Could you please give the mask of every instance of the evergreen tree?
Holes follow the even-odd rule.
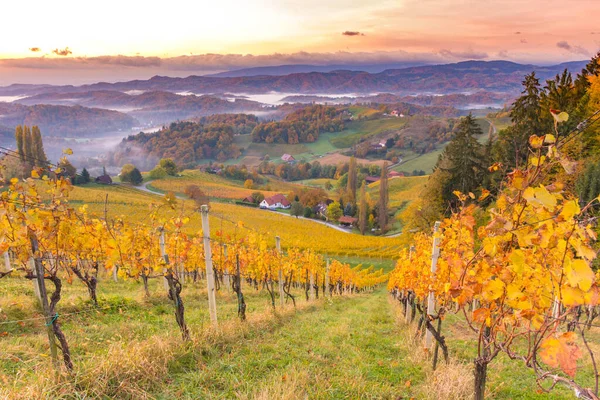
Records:
[[[16,128],[15,133],[15,137],[18,151],[21,161],[25,161],[24,140],[24,136],[23,127],[19,124]]]
[[[28,163],[33,164],[34,162],[33,157],[34,159],[33,149],[32,144],[33,146],[33,143],[31,131],[29,127],[25,125],[23,128],[24,151],[24,155],[25,159]]]
[[[379,226],[382,232],[385,232],[388,222],[388,165],[386,161],[381,171],[381,175],[379,183],[379,201],[378,220]]]
[[[125,164],[122,168],[120,175],[120,180],[123,182],[131,183],[134,185],[138,185],[143,182],[143,178],[139,170],[134,165],[130,164]]]
[[[366,184],[367,183],[363,182],[360,193],[359,219],[358,223],[358,227],[362,235],[366,234],[365,233],[367,228],[368,214],[366,194]]]
[[[31,128],[32,146],[32,155],[37,166],[43,167],[47,162],[47,158],[45,153],[41,134],[40,130],[38,126],[34,126]]]
[[[497,154],[496,159],[508,167],[518,168],[527,162],[529,151],[529,145],[528,140],[531,135],[542,135],[548,132],[550,125],[542,118],[541,95],[541,90],[539,79],[535,76],[535,72],[526,76],[523,82],[524,89],[521,96],[515,101],[510,115],[513,123],[513,126],[503,130],[499,133],[496,149]]]
[[[357,168],[356,161],[355,157],[350,157],[349,168],[347,178],[347,191],[350,197],[352,205],[356,203],[357,179]]]
[[[482,133],[480,128],[473,116],[470,114],[461,120],[456,133],[454,137],[445,149],[440,160],[436,167],[441,169],[449,174],[448,179],[442,183],[442,196],[445,202],[456,206],[456,197],[452,194],[456,190],[466,194],[475,191],[481,184],[487,172],[484,150],[482,145],[477,140],[474,136]]]
[[[91,180],[90,175],[86,168],[83,168],[81,173],[81,177],[82,183],[89,183]]]

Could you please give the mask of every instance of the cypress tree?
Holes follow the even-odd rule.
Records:
[[[368,210],[367,209],[366,188],[366,184],[364,181],[361,187],[360,197],[359,216],[359,221],[358,226],[360,231],[363,236],[366,231],[368,218],[367,214]]]
[[[25,157],[24,148],[24,136],[23,127],[19,124],[16,128],[15,133],[15,137],[18,151],[21,161],[24,161]]]
[[[41,167],[47,162],[47,158],[45,153],[41,134],[40,130],[38,126],[33,126],[31,131],[32,139],[32,152],[35,159],[34,161]]]
[[[25,125],[24,125],[23,129],[24,151],[24,155],[25,159],[28,163],[33,164],[33,149],[32,144],[33,144],[31,131],[29,127]]]
[[[387,226],[388,220],[388,165],[386,161],[383,166],[381,173],[379,191],[379,201],[378,218],[379,226],[382,232],[384,232]]]
[[[357,179],[357,171],[356,160],[353,155],[350,159],[349,165],[347,185],[347,191],[350,196],[351,201],[352,205],[356,203]]]

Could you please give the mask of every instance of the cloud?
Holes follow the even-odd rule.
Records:
[[[521,39],[520,42],[521,43],[525,44],[529,42],[525,39]]]
[[[519,31],[513,32],[517,35],[520,35],[522,33]]]
[[[341,35],[348,36],[365,36],[365,34],[357,31],[345,31],[341,33],[343,34]]]
[[[482,52],[476,51],[469,49],[466,51],[462,51],[457,52],[445,49],[443,49],[438,52],[442,57],[454,59],[466,59],[479,60],[487,58],[488,54],[486,52]]]
[[[560,41],[556,43],[557,47],[568,51],[575,54],[581,54],[579,55],[589,56],[590,54],[586,49],[580,46],[575,46],[571,45],[566,41]]]
[[[64,48],[66,49],[56,49],[52,50],[52,53],[59,56],[67,56],[71,54],[72,54],[72,52],[69,48],[69,47]]]
[[[42,50],[38,47],[32,47],[28,49],[32,52],[39,52]]]
[[[510,57],[508,51],[506,50],[502,50],[498,52],[498,57],[504,59],[508,58]]]

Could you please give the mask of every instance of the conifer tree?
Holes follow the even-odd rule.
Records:
[[[24,151],[24,155],[25,159],[28,163],[33,164],[33,157],[32,136],[30,128],[28,126],[24,125],[23,129]]]
[[[38,126],[34,126],[31,128],[32,144],[32,152],[34,159],[33,161],[39,166],[43,166],[47,162],[47,158],[45,153],[41,134],[40,130]]]
[[[83,168],[81,174],[82,183],[89,183],[91,179],[90,176],[90,175],[86,168]]]
[[[15,137],[18,151],[21,161],[25,161],[24,142],[24,136],[23,127],[19,124],[16,128],[15,133]]]
[[[347,179],[347,191],[350,197],[352,205],[356,203],[357,179],[357,169],[356,160],[354,156],[350,158],[348,174]]]
[[[485,152],[483,147],[474,136],[482,134],[481,128],[477,124],[475,118],[470,114],[461,120],[456,133],[452,140],[445,149],[437,166],[444,171],[449,173],[449,177],[443,184],[442,196],[446,203],[456,205],[457,198],[452,193],[457,190],[464,194],[475,191],[480,186],[487,172],[485,160]]]
[[[366,195],[366,184],[367,183],[363,182],[360,193],[359,219],[358,227],[362,235],[364,235],[366,231],[367,227],[368,216],[367,215],[368,211]]]
[[[388,163],[386,162],[383,166],[379,183],[379,199],[378,220],[379,226],[382,232],[384,232],[387,226],[388,220]]]

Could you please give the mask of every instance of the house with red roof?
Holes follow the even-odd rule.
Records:
[[[287,209],[291,207],[291,204],[283,194],[278,194],[265,198],[259,205],[261,209],[268,209],[272,210],[279,209]]]

